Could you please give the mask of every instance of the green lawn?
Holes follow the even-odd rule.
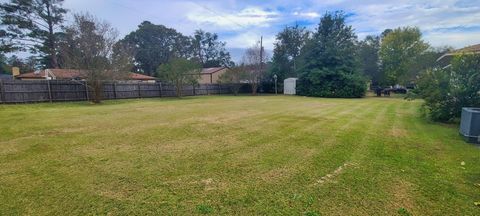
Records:
[[[457,126],[432,123],[425,120],[419,114],[420,101],[406,101],[394,98],[330,99],[277,96],[207,96],[179,99],[153,99],[108,101],[101,105],[82,103],[68,103],[13,105],[0,105],[0,215],[105,215],[142,215],[151,214],[188,215],[193,214],[234,215],[480,215],[480,208],[473,204],[480,199],[480,148],[464,142],[458,134]]]

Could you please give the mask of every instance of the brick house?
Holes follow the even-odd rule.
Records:
[[[200,74],[199,84],[214,84],[218,83],[218,81],[221,75],[225,73],[228,69],[227,67],[214,67],[212,68],[203,68]]]
[[[14,79],[27,80],[84,80],[86,77],[85,72],[81,70],[69,69],[44,69],[46,70],[41,70],[33,72],[16,75]],[[155,77],[147,76],[142,74],[134,73],[130,72],[128,76],[128,81],[144,82],[153,82],[157,81]]]

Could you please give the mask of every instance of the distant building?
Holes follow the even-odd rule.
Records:
[[[214,67],[212,68],[203,68],[200,74],[199,84],[214,84],[218,83],[218,81],[221,75],[225,73],[228,69],[227,67]]]
[[[296,84],[297,78],[288,78],[284,80],[284,91],[283,91],[285,95],[296,95]]]
[[[461,49],[455,50],[451,52],[449,52],[443,55],[439,58],[437,59],[437,63],[441,66],[445,68],[450,66],[450,63],[454,56],[462,55],[479,54],[480,54],[480,44],[475,44],[477,45],[468,46]]]
[[[85,80],[86,76],[85,71],[72,69],[44,69],[46,70],[41,70],[33,72],[27,73],[22,74],[15,76],[15,79],[26,80]],[[157,78],[153,77],[144,75],[143,74],[133,73],[130,72],[128,76],[128,81],[146,82],[155,82]]]

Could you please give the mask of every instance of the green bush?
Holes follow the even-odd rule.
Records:
[[[460,117],[462,107],[476,107],[480,106],[480,54],[473,55],[462,55],[454,57],[449,68],[439,68],[426,70],[420,75],[417,81],[418,88],[415,91],[417,95],[425,100],[424,106],[426,113],[432,120],[437,121],[448,122]]]
[[[367,88],[366,80],[362,76],[358,74],[354,74],[344,73],[336,71],[325,69],[315,69],[310,71],[310,73],[306,77],[302,77],[298,82],[298,94],[308,96],[322,97],[347,98],[359,98],[364,96]]]

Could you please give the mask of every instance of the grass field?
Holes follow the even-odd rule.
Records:
[[[174,215],[208,214],[215,215],[231,214],[242,215],[480,215],[480,208],[474,205],[480,197],[480,148],[462,141],[455,125],[444,125],[428,122],[419,116],[420,101],[406,101],[394,98],[328,99],[278,96],[207,96],[178,99],[153,99],[108,101],[101,105],[82,103],[65,103],[18,105],[0,105],[0,215],[90,215],[94,214],[129,215],[163,214]]]

